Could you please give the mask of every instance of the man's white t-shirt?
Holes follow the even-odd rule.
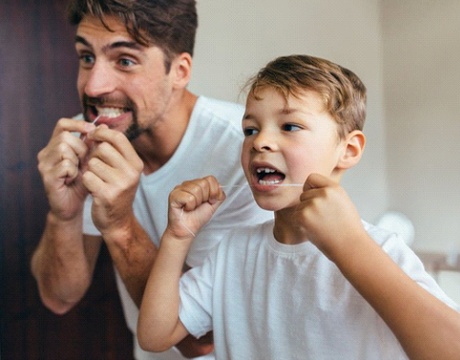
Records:
[[[213,174],[225,188],[227,198],[210,221],[197,235],[190,250],[186,263],[192,267],[200,265],[211,249],[228,235],[225,234],[236,226],[241,226],[262,222],[273,217],[272,213],[260,209],[255,202],[245,179],[240,163],[240,157],[243,135],[241,124],[244,108],[240,105],[200,96],[197,101],[184,137],[172,158],[160,169],[146,176],[142,174],[133,206],[136,217],[155,244],[159,246],[159,240],[167,225],[167,217],[168,197],[171,190],[184,181],[202,177]],[[116,277],[126,320],[131,331],[136,334],[138,310],[128,293],[117,272]],[[141,350],[134,335],[136,359],[157,359],[180,360],[184,359],[176,349],[160,354],[148,353]],[[91,208],[92,200],[89,196],[85,204],[84,219],[84,234],[99,235],[91,219]],[[210,360],[214,356],[207,356]]]

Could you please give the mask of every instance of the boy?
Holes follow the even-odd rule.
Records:
[[[241,159],[244,172],[255,199],[262,209],[274,211],[275,219],[259,226],[236,228],[230,237],[220,243],[201,267],[192,269],[181,278],[181,268],[194,235],[212,216],[226,197],[214,176],[184,183],[170,193],[169,224],[163,236],[158,255],[145,290],[138,325],[138,335],[141,346],[152,351],[164,350],[190,333],[198,337],[213,329],[216,355],[220,359],[354,359],[459,358],[460,314],[451,308],[456,306],[425,271],[419,259],[397,236],[364,222],[339,182],[345,171],[358,163],[364,150],[365,138],[362,132],[365,116],[366,89],[359,78],[349,70],[325,60],[307,56],[288,56],[271,61],[253,80],[248,96],[243,123],[244,140]]]

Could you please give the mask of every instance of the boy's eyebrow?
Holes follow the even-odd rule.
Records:
[[[142,50],[143,46],[138,43],[139,42],[133,41],[120,40],[104,46],[102,50],[105,52],[112,49],[121,48],[128,48],[136,50]],[[75,39],[75,43],[80,43],[90,48],[92,48],[92,46],[84,37],[77,35],[76,35]]]
[[[253,118],[255,117],[253,116],[252,115],[248,113],[244,113],[242,120],[254,119]]]

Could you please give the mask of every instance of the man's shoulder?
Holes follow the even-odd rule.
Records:
[[[205,112],[212,116],[225,119],[227,120],[232,119],[238,119],[240,122],[244,112],[244,106],[240,104],[233,102],[203,96],[199,96],[196,107],[200,112]]]

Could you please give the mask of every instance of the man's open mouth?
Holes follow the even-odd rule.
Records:
[[[109,118],[115,118],[122,115],[123,114],[128,110],[124,108],[110,107],[100,107],[96,106],[95,108],[95,112],[97,116]]]
[[[260,167],[255,169],[257,180],[260,185],[276,185],[282,183],[285,178],[285,175],[275,169],[266,167]]]

